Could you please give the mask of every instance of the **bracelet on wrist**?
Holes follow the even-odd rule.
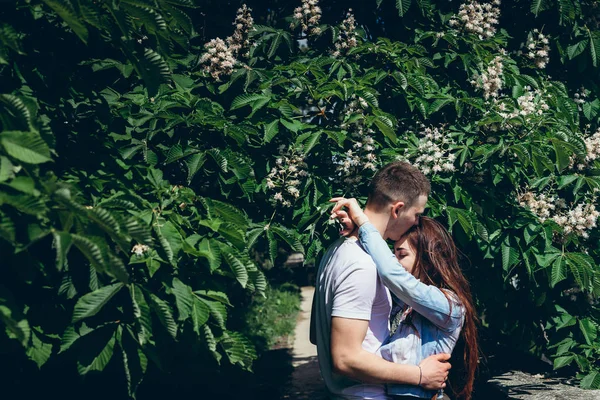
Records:
[[[422,370],[420,366],[418,366],[419,370],[419,374],[420,374],[419,378],[419,382],[417,386],[420,386],[421,385],[422,377]]]

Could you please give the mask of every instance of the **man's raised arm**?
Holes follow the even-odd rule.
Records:
[[[447,361],[451,357],[445,353],[429,357],[422,362],[420,366],[396,364],[385,360],[378,356],[363,349],[362,344],[368,329],[369,321],[367,320],[333,317],[331,335],[331,353],[334,371],[350,378],[367,383],[393,383],[415,385],[430,390],[436,390],[444,388],[450,365]]]

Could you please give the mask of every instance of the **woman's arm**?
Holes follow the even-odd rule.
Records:
[[[450,307],[450,302],[444,293],[437,287],[424,284],[407,271],[398,261],[377,229],[371,223],[367,222],[360,226],[359,231],[360,242],[375,262],[378,272],[385,286],[401,300],[441,329],[452,330],[459,326],[462,322],[463,313],[462,308],[455,301]]]

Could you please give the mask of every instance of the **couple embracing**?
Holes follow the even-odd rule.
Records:
[[[405,162],[394,162],[383,167],[370,182],[368,201],[364,213],[354,199],[336,198],[332,216],[342,222],[342,237],[328,248],[320,263],[317,276],[310,336],[317,345],[321,374],[333,399],[436,399],[449,398],[445,391],[452,394],[454,399],[470,399],[478,357],[474,308],[469,286],[458,265],[456,248],[451,237],[444,227],[433,219],[420,216],[424,211],[430,191],[430,183],[418,169]],[[451,361],[456,365],[449,380],[450,356],[460,338],[462,344]],[[387,239],[394,241],[394,253],[388,248]]]

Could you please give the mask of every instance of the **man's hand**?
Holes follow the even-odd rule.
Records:
[[[420,386],[428,390],[437,390],[442,389],[446,386],[446,382],[451,366],[448,361],[451,355],[443,353],[430,356],[424,360],[419,364],[422,372],[421,384]]]
[[[365,223],[369,221],[368,217],[364,213],[362,209],[359,205],[355,198],[347,199],[343,197],[330,198],[330,202],[334,202],[336,203],[334,207],[331,212],[332,218],[338,218],[338,212],[344,209],[347,211],[347,214],[358,227]]]

